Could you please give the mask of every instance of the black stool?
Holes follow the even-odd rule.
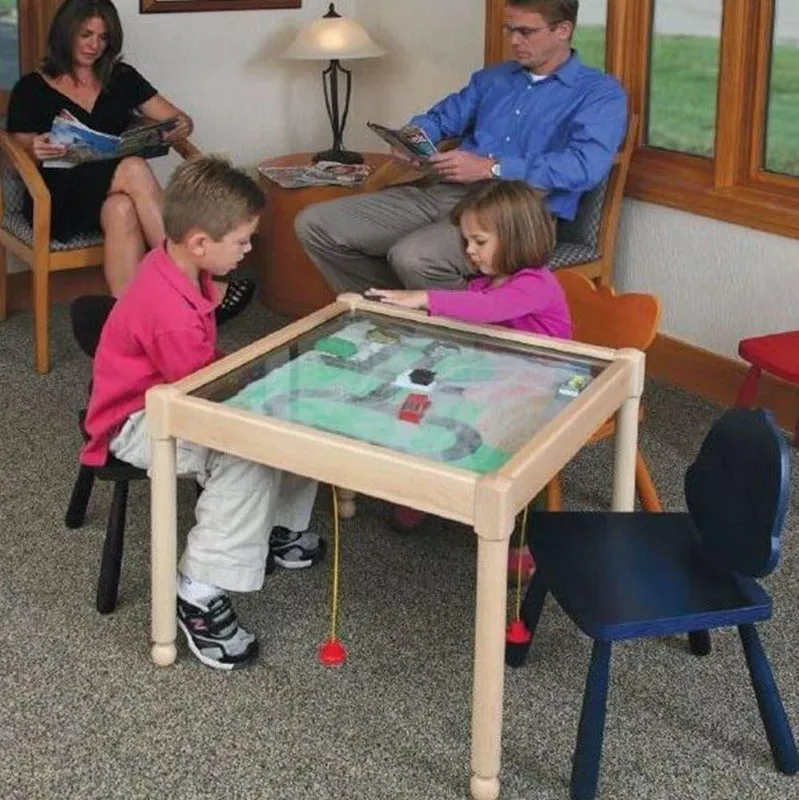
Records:
[[[124,539],[129,481],[147,480],[147,472],[109,455],[105,465],[98,467],[81,465],[71,496],[65,519],[65,525],[71,529],[82,527],[95,479],[115,483],[103,549],[96,595],[96,609],[103,614],[112,612],[116,609]],[[84,296],[76,299],[69,308],[73,334],[82,351],[93,359],[98,344],[102,328],[115,303],[115,298],[107,296]],[[79,413],[79,425],[82,436],[86,441],[84,426],[86,409]]]
[[[96,593],[96,609],[103,614],[111,613],[116,609],[124,540],[129,482],[148,479],[146,471],[110,456],[105,465],[100,467],[81,465],[71,496],[65,519],[65,525],[72,530],[83,525],[89,500],[95,479],[113,482],[114,486],[103,549]]]

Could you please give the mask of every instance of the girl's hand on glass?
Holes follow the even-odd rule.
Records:
[[[370,288],[364,294],[368,299],[372,299],[407,308],[416,309],[427,309],[429,303],[427,291],[419,290],[397,290]]]
[[[33,137],[31,141],[31,151],[35,158],[40,161],[63,157],[67,151],[67,147],[63,144],[52,141],[49,133],[43,133]]]

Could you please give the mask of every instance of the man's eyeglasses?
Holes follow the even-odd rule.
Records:
[[[557,22],[546,25],[537,27],[515,26],[504,24],[502,27],[503,34],[509,38],[513,36],[513,34],[518,34],[523,38],[527,39],[542,31],[547,29],[552,30],[561,23]]]

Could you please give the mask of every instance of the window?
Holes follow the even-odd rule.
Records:
[[[799,130],[799,10],[796,3],[778,0],[776,4],[771,49],[772,54],[769,78],[767,128],[764,168],[769,171],[799,176],[799,145],[796,140]]]
[[[10,89],[18,78],[20,73],[19,44],[19,12],[17,0],[0,0],[0,89]]]
[[[721,0],[707,0],[703,3],[686,4],[677,0],[658,0],[655,5],[652,29],[646,141],[650,146],[705,156],[713,155],[716,124],[721,24]]]
[[[573,46],[578,50],[581,60],[586,64],[601,69],[605,68],[606,37],[607,0],[582,0],[579,7],[578,25],[573,36]]]
[[[642,122],[626,188],[629,196],[799,239],[799,46],[799,5],[793,0],[704,0],[700,3],[683,0],[606,0],[607,20],[605,30],[606,66],[628,89],[631,110],[638,114]],[[502,60],[501,25],[504,0],[487,0],[486,63]],[[588,54],[592,49],[594,3],[582,0],[575,41]]]

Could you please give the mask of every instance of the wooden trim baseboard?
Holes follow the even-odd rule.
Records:
[[[680,387],[724,406],[732,406],[748,369],[748,364],[715,353],[660,333],[647,351],[647,373],[652,377]],[[759,383],[758,405],[773,410],[780,425],[793,432],[799,411],[799,387],[763,373]]]

